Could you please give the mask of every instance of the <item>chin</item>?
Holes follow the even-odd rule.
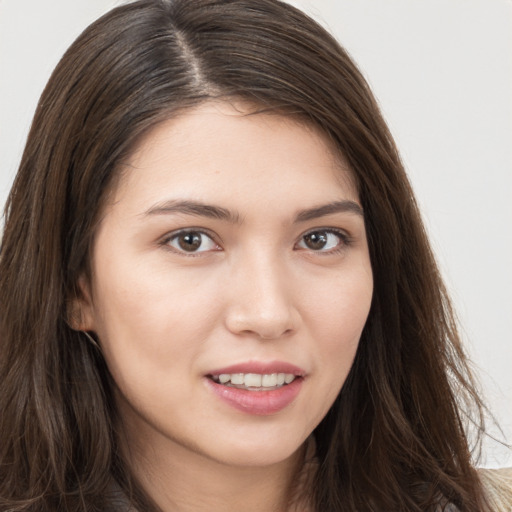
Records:
[[[222,443],[217,443],[215,453],[213,456],[216,460],[227,465],[243,467],[261,467],[275,465],[286,461],[293,457],[302,447],[308,436],[299,435],[292,437],[289,435],[278,435],[273,438],[269,438],[262,433],[261,437],[257,435],[250,438],[240,438],[236,440],[231,437]]]

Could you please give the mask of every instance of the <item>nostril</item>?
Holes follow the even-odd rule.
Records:
[[[265,340],[269,340],[274,339],[285,337],[291,335],[293,331],[291,328],[288,328],[283,331],[282,330],[278,330],[274,332],[261,332],[257,333],[261,339]]]

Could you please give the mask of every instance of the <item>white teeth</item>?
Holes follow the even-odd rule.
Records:
[[[239,385],[245,384],[244,383],[244,374],[240,373],[238,374],[232,374],[230,379],[232,384]]]
[[[272,374],[268,375],[263,375],[262,378],[262,386],[265,387],[273,387],[277,385],[277,374]]]
[[[247,387],[261,387],[262,385],[262,376],[258,374],[254,374],[250,373],[245,375],[244,381],[244,385]]]
[[[261,374],[249,373],[247,374],[239,373],[233,374],[221,374],[213,377],[214,380],[222,384],[251,388],[272,388],[279,387],[285,384],[289,384],[295,380],[296,376],[293,374],[278,373],[268,374]]]
[[[291,374],[285,374],[285,382],[286,384],[290,384],[295,378],[295,376]]]

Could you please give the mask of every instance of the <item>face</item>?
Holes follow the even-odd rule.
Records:
[[[114,381],[121,418],[132,436],[146,439],[154,445],[231,465],[266,465],[291,457],[326,414],[347,378],[369,310],[372,294],[372,277],[362,210],[348,167],[333,151],[326,138],[313,129],[276,114],[243,115],[240,104],[236,109],[226,103],[207,103],[156,127],[143,139],[123,167],[122,176],[96,234],[93,250],[91,282],[82,281],[82,328],[96,333]]]

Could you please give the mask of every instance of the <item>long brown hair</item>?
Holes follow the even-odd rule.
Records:
[[[412,192],[393,141],[370,90],[349,56],[325,30],[295,8],[275,0],[141,0],[116,8],[86,29],[61,59],[40,99],[16,179],[6,206],[0,265],[0,509],[14,511],[88,511],[108,509],[112,481],[122,488],[140,510],[156,510],[119,455],[111,377],[99,352],[68,325],[69,303],[76,296],[78,277],[88,269],[89,251],[102,206],[119,175],[119,166],[141,135],[161,121],[212,97],[238,98],[315,125],[328,135],[349,163],[357,183],[364,211],[374,278],[373,303],[350,374],[331,410],[315,431],[319,468],[312,494],[317,511],[427,511],[448,502],[467,512],[482,510],[482,490],[472,464],[466,429],[469,421],[482,430],[482,409],[458,336],[454,317],[428,242]]]

